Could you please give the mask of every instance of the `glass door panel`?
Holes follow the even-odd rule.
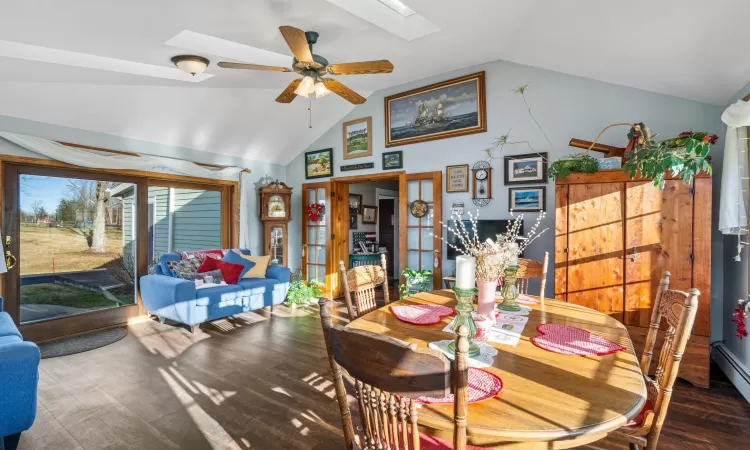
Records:
[[[435,242],[435,236],[441,236],[440,224],[442,205],[442,172],[429,172],[428,173],[412,174],[405,175],[405,187],[402,183],[402,191],[406,191],[406,196],[400,198],[402,214],[406,214],[407,220],[401,223],[401,236],[406,236],[406,239],[402,239],[400,245],[402,268],[409,268],[415,270],[429,270],[433,272],[433,285],[439,288],[441,281],[441,257],[439,253],[442,246]],[[427,213],[422,217],[415,217],[411,211],[411,205],[418,200],[424,201],[428,207]],[[438,256],[433,252],[438,251]]]
[[[329,227],[329,204],[328,183],[313,183],[303,185],[304,211],[303,234],[303,275],[306,280],[327,284],[326,270],[327,260],[326,262]],[[323,211],[318,217],[316,221],[312,220],[306,212],[309,204],[318,204],[323,206]]]

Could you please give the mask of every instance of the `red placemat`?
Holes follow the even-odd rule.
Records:
[[[605,355],[625,350],[625,348],[617,344],[602,337],[579,328],[564,325],[554,324],[542,324],[537,327],[537,331],[542,333],[531,340],[536,346],[551,352],[569,355],[587,356],[596,355]]]
[[[391,310],[395,317],[402,321],[413,324],[420,325],[431,325],[441,322],[443,317],[449,316],[454,313],[454,309],[441,305],[399,305],[395,306],[391,306]]]
[[[473,403],[488,399],[498,395],[503,388],[503,383],[500,378],[484,370],[473,368],[468,368],[468,402]],[[454,395],[452,394],[444,398],[424,397],[418,397],[416,401],[427,404],[436,403],[454,403]]]

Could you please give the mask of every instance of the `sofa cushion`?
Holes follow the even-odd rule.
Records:
[[[23,341],[20,337],[13,335],[8,335],[6,336],[0,336],[0,347],[1,347],[5,345],[21,342]]]
[[[254,263],[256,265],[249,270],[244,276],[243,278],[266,278],[266,273],[268,265],[270,260],[270,256],[258,256],[240,255],[242,258]]]
[[[184,252],[181,251],[176,253],[180,256],[180,259],[184,259],[197,258],[202,260],[203,258],[208,257],[219,259],[223,257],[225,251],[220,249],[213,249],[209,250],[196,251]]]
[[[20,339],[22,339],[22,336],[13,322],[9,314],[4,312],[0,312],[0,337],[7,336],[15,336]]]
[[[173,276],[168,266],[168,261],[178,261],[182,258],[176,253],[167,253],[161,255],[159,260],[162,273],[166,276]]]
[[[235,284],[226,284],[217,286],[202,288],[196,290],[196,305],[203,306],[225,302],[230,302],[238,297],[235,293],[242,291],[241,287]]]
[[[244,258],[234,251],[228,251],[222,259],[222,261],[234,264],[242,265],[243,269],[239,276],[240,279],[244,278],[247,272],[251,270],[256,264],[255,262],[249,260]]]
[[[246,278],[239,280],[237,284],[245,290],[259,290],[263,288],[273,290],[275,286],[279,281],[274,279],[264,278]]]

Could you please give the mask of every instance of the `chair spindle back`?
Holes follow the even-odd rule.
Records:
[[[360,266],[347,270],[343,261],[339,261],[340,274],[344,291],[347,310],[351,321],[360,316],[377,309],[376,300],[376,287],[382,284],[383,288],[385,305],[389,303],[389,294],[386,265],[386,257],[383,253],[381,256],[381,265],[375,265]],[[354,292],[354,301],[352,301],[351,292]]]
[[[528,284],[530,278],[540,278],[540,296],[541,304],[544,305],[545,296],[544,295],[546,284],[546,279],[549,260],[549,253],[545,252],[544,258],[542,262],[534,260],[522,258],[518,258],[518,268],[516,285],[520,294],[528,295]]]

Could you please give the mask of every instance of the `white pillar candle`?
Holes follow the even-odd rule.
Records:
[[[512,257],[510,263],[511,266],[518,266],[518,248],[517,244],[509,244],[509,251],[512,252]]]
[[[473,289],[475,286],[475,267],[476,263],[474,257],[463,255],[456,256],[456,282],[455,287],[459,289]]]

